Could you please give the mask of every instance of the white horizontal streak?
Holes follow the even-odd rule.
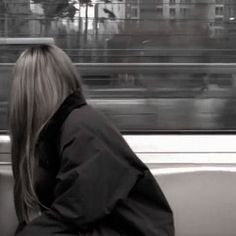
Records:
[[[178,174],[185,173],[202,172],[236,172],[236,167],[179,167],[175,168],[165,168],[151,169],[151,173],[155,176],[163,175],[168,174]]]
[[[182,164],[190,163],[193,164],[236,164],[236,135],[124,135],[125,139],[132,149],[143,162],[149,164],[181,163]],[[0,135],[0,145],[8,144],[10,143],[10,139],[9,135]]]
[[[0,143],[10,143],[10,136],[8,135],[0,135]]]
[[[135,152],[141,153],[150,152],[155,153],[159,152],[168,153],[189,153],[194,152],[192,153],[210,152],[214,153],[223,152],[227,153],[236,152],[236,135],[124,135],[124,137],[128,143]]]
[[[184,153],[157,153],[159,154],[153,153],[144,153],[146,154],[140,153],[136,153],[137,155],[144,163],[149,164],[171,164],[175,163],[180,164],[236,164],[236,153]]]
[[[28,44],[39,44],[43,43],[48,44],[54,44],[54,39],[52,38],[39,37],[37,38],[0,38],[0,45],[13,44],[23,44],[21,45]]]

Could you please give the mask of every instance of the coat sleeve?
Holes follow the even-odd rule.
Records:
[[[61,167],[57,176],[57,183],[55,189],[55,199],[49,210],[46,211],[40,216],[27,225],[23,231],[18,235],[56,235],[64,232],[68,232],[73,229],[77,229],[83,231],[89,230],[98,222],[111,213],[118,201],[126,198],[142,173],[132,166],[126,158],[113,151],[99,138],[86,128],[80,127],[70,138],[63,142],[60,153],[61,161]],[[38,232],[41,230],[40,234]]]

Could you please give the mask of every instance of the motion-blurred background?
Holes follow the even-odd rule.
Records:
[[[185,132],[224,132],[236,129],[236,103],[235,99],[236,73],[236,2],[232,0],[0,0],[0,130],[8,130],[7,110],[12,67],[20,52],[38,39],[47,38],[52,38],[57,45],[66,51],[76,65],[84,83],[87,98],[91,104],[106,113],[123,133],[151,133],[180,131]]]

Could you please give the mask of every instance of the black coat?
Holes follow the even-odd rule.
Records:
[[[148,169],[137,157],[127,144],[118,130],[101,114],[87,104],[83,96],[77,92],[67,97],[40,135],[38,149],[40,154],[38,175],[36,183],[36,192],[41,202],[49,209],[43,211],[41,215],[32,221],[15,235],[19,236],[72,236],[79,235],[86,236],[174,236],[174,229],[172,212],[160,188]]]

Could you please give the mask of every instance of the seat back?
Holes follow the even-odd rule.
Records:
[[[166,196],[174,213],[175,226],[176,230],[176,236],[236,236],[236,172],[230,168],[192,168],[179,171],[177,167],[175,170],[169,171],[165,170],[165,173],[157,169],[153,171],[154,174],[158,182]]]
[[[174,168],[174,171],[170,169],[153,169],[152,171],[169,202],[174,213],[175,226],[176,230],[176,236],[235,236],[236,228],[236,190],[235,186],[236,180],[236,171],[232,171],[232,168],[218,168],[214,169],[206,168],[186,168],[183,172],[182,169]],[[9,166],[0,166],[0,236],[13,236],[18,223],[15,212],[13,200],[13,181],[11,167]]]
[[[16,215],[14,206],[13,193],[13,180],[11,168],[10,166],[2,165],[0,165],[0,235],[3,236],[13,236],[16,229],[18,223]]]

